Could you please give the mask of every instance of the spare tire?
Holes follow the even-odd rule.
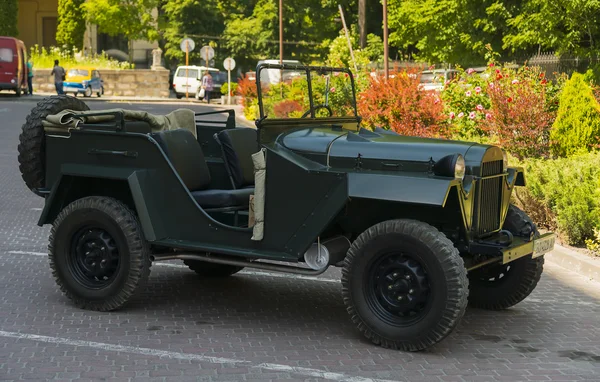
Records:
[[[36,105],[31,111],[22,127],[22,131],[19,137],[18,154],[19,167],[22,177],[28,187],[33,191],[45,187],[45,135],[42,123],[46,116],[56,114],[63,110],[68,109],[79,111],[86,111],[91,109],[82,101],[76,98],[65,95],[57,95],[45,98]]]

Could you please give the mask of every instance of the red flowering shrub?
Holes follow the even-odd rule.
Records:
[[[419,88],[420,76],[417,70],[401,71],[390,72],[390,77],[387,81],[382,77],[370,77],[369,85],[358,97],[357,103],[359,113],[363,118],[364,125],[371,128],[377,126],[392,130],[403,135],[430,137],[448,137],[450,133],[443,112],[443,106],[441,101],[435,93],[421,90]]]
[[[249,79],[248,75],[246,74],[242,78],[238,80],[238,85],[236,91],[238,95],[242,96],[242,105],[245,107],[250,105],[248,103],[257,98],[257,89],[256,82]]]
[[[290,118],[290,114],[293,113],[292,116],[297,118],[296,113],[304,111],[302,105],[298,102],[294,100],[284,100],[274,105],[273,110],[276,118]]]
[[[490,100],[490,107],[486,114],[489,117],[481,120],[481,127],[491,135],[496,137],[501,145],[513,155],[519,159],[541,157],[547,157],[549,153],[549,133],[556,114],[550,110],[547,100],[547,82],[538,72],[530,68],[525,68],[517,72],[497,70],[494,80],[489,81],[486,91]]]

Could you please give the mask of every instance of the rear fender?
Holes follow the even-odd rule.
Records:
[[[106,168],[98,166],[90,166],[69,164],[62,166],[62,171],[46,199],[45,204],[38,222],[39,226],[52,223],[63,209],[72,202],[83,197],[94,195],[112,197],[124,203],[137,213],[145,235],[148,240],[154,240],[156,236],[155,232],[161,228],[155,226],[161,222],[151,222],[140,184],[143,177],[147,176],[148,170],[137,170],[129,168]]]

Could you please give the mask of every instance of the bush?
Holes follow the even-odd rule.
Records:
[[[228,93],[228,87],[229,89],[228,83],[223,83],[223,84],[220,89],[221,94],[226,96]],[[236,94],[236,91],[238,87],[238,83],[232,82],[230,83],[231,87],[231,91],[230,92],[232,96]]]
[[[257,89],[256,82],[249,79],[248,75],[246,73],[242,78],[238,80],[236,91],[236,93],[242,97],[242,103],[243,111],[245,116],[248,120],[252,120],[258,117],[258,108]]]
[[[495,70],[493,80],[489,82],[486,90],[490,100],[490,107],[486,114],[486,118],[482,120],[482,128],[490,135],[497,137],[499,144],[518,159],[548,157],[549,151],[549,132],[555,118],[554,113],[548,110],[546,81],[543,74],[536,69],[525,67],[517,71],[499,68]]]
[[[538,68],[524,67],[517,70],[509,67],[500,67],[491,61],[483,73],[477,73],[472,69],[464,71],[459,68],[459,76],[446,83],[441,95],[444,102],[446,116],[452,126],[453,138],[496,144],[501,146],[518,158],[535,157],[547,157],[549,152],[549,131],[555,117],[556,104],[556,95],[562,83],[553,84],[546,81],[545,76]]]
[[[583,75],[579,73],[573,73],[571,79],[567,81],[560,97],[560,104],[556,120],[553,125],[550,133],[551,149],[553,154],[559,156],[569,156],[581,151],[589,151],[590,149],[600,147],[600,105],[594,96],[592,89],[585,81]]]
[[[594,237],[594,229],[600,229],[600,165],[600,151],[596,151],[565,158],[561,158],[550,160],[527,160],[524,165],[526,171],[527,189],[530,194],[554,214],[557,227],[560,234],[568,244],[575,245],[583,244],[585,240]]]
[[[127,69],[131,68],[129,63],[125,62],[120,62],[110,58],[104,53],[91,57],[86,57],[82,56],[81,52],[76,49],[61,49],[57,47],[52,47],[48,49],[40,47],[37,44],[30,48],[30,57],[34,67],[38,69],[51,69],[54,65],[54,60],[57,59],[60,61],[60,65],[67,69],[78,66],[93,66],[99,69]]]
[[[371,128],[378,126],[395,131],[400,134],[404,135],[428,137],[450,137],[450,132],[443,113],[443,106],[439,97],[433,92],[419,90],[420,73],[415,70],[392,71],[388,81],[381,77],[371,77],[368,88],[358,96],[358,107],[359,113],[363,118],[363,125]]]
[[[303,111],[302,105],[298,102],[293,100],[284,100],[274,105],[274,114],[276,118],[288,118],[293,117],[291,118],[299,117],[298,113],[301,115]]]

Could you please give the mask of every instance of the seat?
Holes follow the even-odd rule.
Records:
[[[157,132],[149,134],[156,141],[165,153],[183,182],[199,205],[203,208],[210,209],[229,208],[233,207],[248,208],[250,195],[254,192],[251,188],[230,190],[216,189],[209,189],[211,177],[201,146],[190,131],[185,129],[176,129]]]
[[[213,136],[221,146],[225,166],[230,177],[233,187],[237,189],[254,188],[254,168],[252,159],[252,155],[260,150],[260,146],[258,143],[258,138],[256,129],[250,128],[236,128],[222,130]]]

